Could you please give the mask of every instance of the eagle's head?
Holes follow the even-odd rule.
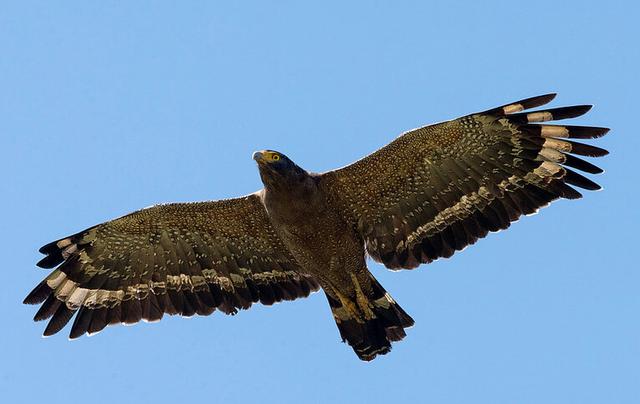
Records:
[[[254,151],[252,158],[258,163],[258,167],[260,172],[261,178],[265,186],[275,188],[288,187],[292,187],[308,178],[308,173],[297,165],[285,155],[279,152],[271,150]]]
[[[261,151],[257,151],[253,153],[252,158],[257,162],[259,167],[262,171],[263,168],[270,170],[284,173],[288,170],[292,169],[295,165],[287,156],[279,152],[271,150],[265,150]]]

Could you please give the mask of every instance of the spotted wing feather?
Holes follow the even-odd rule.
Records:
[[[314,279],[301,273],[299,268],[272,228],[258,196],[254,194],[246,197],[220,201],[161,205],[141,210],[115,220],[101,224],[43,246],[39,251],[46,255],[37,265],[46,268],[56,268],[24,299],[25,304],[42,304],[35,316],[36,321],[50,319],[44,332],[46,336],[58,333],[76,314],[70,333],[71,338],[98,332],[110,324],[131,324],[141,321],[159,321],[165,314],[186,316],[212,314],[216,309],[228,314],[235,314],[238,309],[248,309],[255,301],[268,305],[281,301],[305,297],[320,287]]]
[[[592,190],[601,188],[596,183],[569,168],[595,174],[602,172],[600,168],[576,156],[598,157],[607,154],[607,150],[567,139],[593,139],[607,134],[608,128],[550,125],[542,122],[578,117],[589,110],[591,106],[574,106],[534,111],[526,111],[552,101],[555,93],[523,100],[450,121],[409,131],[378,151],[344,168],[323,174],[322,181],[327,191],[362,236],[370,256],[392,269],[413,268],[441,257],[448,257],[491,232],[504,229],[524,214],[531,214],[558,198],[576,199],[582,196],[574,187]]]

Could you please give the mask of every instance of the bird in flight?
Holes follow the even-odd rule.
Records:
[[[350,345],[360,359],[367,361],[390,351],[392,342],[401,341],[414,321],[367,270],[367,256],[393,270],[411,269],[443,257],[447,258],[490,233],[505,229],[522,215],[531,214],[558,198],[575,199],[582,197],[575,187],[594,191],[601,187],[575,170],[597,175],[602,169],[576,156],[600,157],[607,154],[607,150],[572,140],[599,138],[608,132],[608,128],[549,124],[544,123],[582,116],[592,107],[585,105],[527,111],[551,102],[555,93],[522,100],[464,117],[408,131],[379,150],[346,167],[320,174],[306,171],[280,152],[268,150],[253,153],[264,188],[244,197],[214,201],[156,205],[95,226],[44,245],[39,251],[46,256],[36,265],[54,269],[23,301],[27,304],[41,304],[34,321],[50,319],[43,335],[57,334],[75,315],[69,338],[97,333],[110,324],[160,321],[164,314],[185,316],[208,315],[217,310],[230,315],[257,302],[267,305],[308,296],[312,292],[323,289],[342,339]]]

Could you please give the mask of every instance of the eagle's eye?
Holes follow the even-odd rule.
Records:
[[[271,161],[276,161],[280,160],[280,155],[276,154],[273,154],[271,158],[273,160]]]

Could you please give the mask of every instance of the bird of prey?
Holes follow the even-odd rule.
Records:
[[[43,335],[48,336],[59,332],[75,314],[69,338],[96,333],[112,324],[160,321],[164,314],[188,316],[212,314],[216,309],[230,315],[257,302],[267,305],[306,296],[321,288],[326,296],[342,340],[348,343],[360,359],[367,361],[390,351],[392,342],[402,340],[414,322],[367,269],[367,256],[391,269],[411,269],[442,257],[446,258],[489,234],[506,228],[523,215],[531,214],[558,198],[575,199],[582,196],[574,187],[595,191],[601,187],[572,169],[596,175],[603,170],[575,155],[597,157],[607,154],[607,150],[568,139],[593,139],[604,135],[608,128],[558,125],[545,123],[584,115],[592,106],[582,105],[522,112],[549,103],[556,94],[546,94],[406,132],[381,149],[348,166],[321,174],[307,172],[279,151],[267,150],[253,153],[264,187],[256,193],[237,198],[215,201],[156,205],[98,225],[44,245],[39,251],[46,256],[36,265],[55,269],[23,300],[26,304],[42,304],[35,316],[35,321],[50,319]]]

